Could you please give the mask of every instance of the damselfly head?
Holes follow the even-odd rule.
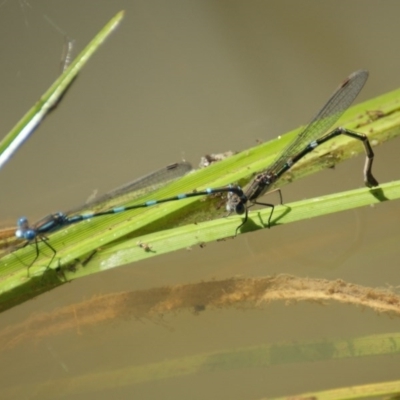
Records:
[[[241,199],[236,193],[228,192],[228,199],[226,205],[226,210],[230,213],[235,212],[235,213],[240,215],[244,213],[245,211],[245,205]]]

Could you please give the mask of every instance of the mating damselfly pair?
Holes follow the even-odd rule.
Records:
[[[365,184],[370,188],[379,185],[372,173],[372,164],[374,156],[370,143],[366,135],[339,127],[329,132],[329,130],[349,107],[363,87],[368,77],[368,71],[360,70],[351,74],[336,90],[319,112],[294,140],[290,143],[270,166],[263,171],[257,174],[245,190],[234,184],[223,187],[206,189],[199,191],[194,190],[189,193],[179,194],[171,197],[125,206],[119,206],[96,212],[91,212],[79,214],[79,210],[73,210],[72,212],[51,214],[33,225],[29,224],[27,218],[23,217],[18,220],[18,228],[15,233],[18,238],[34,244],[36,248],[36,256],[28,268],[33,265],[39,254],[39,242],[43,242],[52,252],[51,264],[56,255],[56,250],[50,243],[46,235],[67,226],[81,221],[112,214],[117,214],[131,210],[153,206],[159,204],[201,196],[223,193],[228,195],[226,207],[228,214],[235,213],[244,216],[242,223],[237,227],[235,234],[239,232],[240,228],[248,221],[248,207],[257,204],[267,206],[272,209],[267,223],[270,224],[274,208],[274,204],[258,202],[258,198],[268,192],[273,184],[277,183],[282,176],[304,157],[322,144],[340,135],[345,135],[362,142],[366,153],[366,158],[363,172]],[[161,177],[165,171],[175,174],[174,178],[184,175],[191,169],[190,164],[184,162],[165,168],[150,175]],[[129,184],[123,187],[104,196],[110,198],[134,191],[135,185]],[[84,209],[91,209],[95,204],[85,204]],[[104,197],[96,202],[104,201]],[[282,204],[282,195],[280,199]]]

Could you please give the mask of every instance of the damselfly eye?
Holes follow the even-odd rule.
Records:
[[[20,217],[17,222],[17,227],[18,225],[19,229],[24,230],[28,229],[29,227],[28,221],[26,217]]]
[[[36,236],[36,232],[32,229],[28,229],[24,230],[20,229],[17,229],[15,233],[15,235],[18,239],[22,239],[30,241],[31,240],[35,239]]]
[[[244,213],[245,211],[245,205],[241,202],[237,204],[236,203],[235,212],[240,215]]]

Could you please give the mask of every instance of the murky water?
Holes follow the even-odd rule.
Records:
[[[301,1],[259,2],[189,1],[151,2],[128,1],[66,2],[9,0],[0,5],[2,66],[0,99],[3,112],[0,127],[4,135],[57,77],[64,37],[45,20],[44,14],[75,39],[78,52],[119,9],[126,9],[125,21],[79,76],[58,110],[51,115],[0,174],[2,193],[1,220],[9,226],[22,214],[34,221],[50,212],[69,209],[84,202],[94,190],[105,191],[184,157],[196,165],[204,154],[243,150],[307,122],[347,74],[362,67],[371,72],[358,102],[400,87],[399,62],[394,46],[400,31],[398,23],[399,5],[393,1],[333,2]],[[334,357],[325,349],[346,341],[357,347],[359,339],[398,334],[400,319],[376,312],[366,303],[331,301],[316,297],[314,302],[296,302],[296,296],[268,302],[247,298],[252,290],[228,292],[234,282],[290,273],[301,286],[310,279],[351,284],[367,287],[358,297],[376,300],[375,289],[399,286],[398,245],[400,234],[396,201],[245,235],[234,239],[159,257],[69,283],[0,315],[1,389],[10,398],[101,398],[119,397],[154,398],[256,398],[297,394],[302,392],[397,379],[399,355],[383,353]],[[283,188],[286,202],[363,186],[360,157]],[[398,139],[376,148],[375,175],[382,183],[399,178]],[[299,353],[311,344],[325,357],[293,357],[293,344]],[[218,287],[226,301],[236,299],[233,307],[220,304],[211,287]],[[186,296],[165,297],[177,285]]]

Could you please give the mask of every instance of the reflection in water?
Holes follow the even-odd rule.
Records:
[[[322,279],[300,278],[288,275],[276,275],[278,276],[255,278],[234,278],[150,289],[131,292],[122,292],[96,296],[89,300],[60,308],[49,313],[36,313],[22,323],[10,326],[0,331],[0,351],[10,349],[25,342],[53,336],[74,330],[80,334],[87,327],[123,318],[154,319],[167,313],[189,310],[196,315],[209,309],[234,308],[256,308],[265,307],[269,302],[279,300],[287,302],[310,301],[324,304],[329,300],[371,308],[377,312],[400,316],[400,296],[387,289],[375,289],[349,283],[342,280],[329,281]]]

